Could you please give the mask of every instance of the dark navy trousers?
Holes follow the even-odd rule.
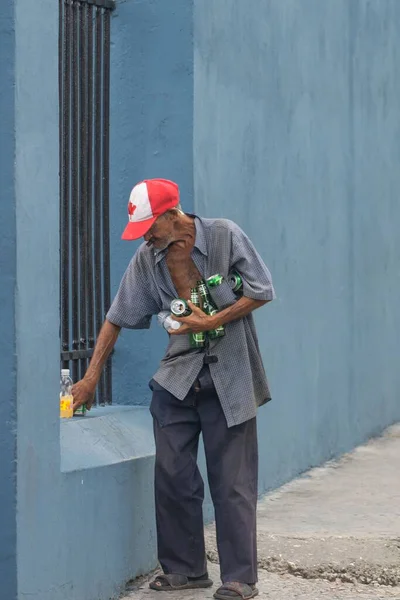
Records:
[[[199,437],[202,432],[206,457],[208,479],[215,512],[217,539],[222,582],[237,581],[251,584],[257,581],[256,517],[258,464],[256,418],[229,429],[207,366],[204,367],[187,397],[182,402],[153,380],[150,385],[153,391],[151,411],[153,417],[156,448],[155,485],[156,517],[159,561],[165,573],[177,573],[192,577],[199,577],[207,571],[204,538],[202,507],[204,496],[204,484],[197,465]]]

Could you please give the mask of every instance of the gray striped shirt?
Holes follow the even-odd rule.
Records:
[[[229,427],[245,422],[256,415],[257,408],[271,398],[260,352],[252,314],[245,317],[225,325],[225,336],[210,342],[210,353],[218,358],[218,362],[210,364],[210,372]],[[275,296],[270,273],[248,237],[234,222],[224,219],[205,219],[195,216],[196,238],[191,257],[204,279],[218,273],[226,278],[233,269],[242,276],[244,296],[258,300],[273,300]],[[165,261],[166,250],[159,251],[142,244],[133,257],[123,277],[117,294],[106,317],[108,321],[122,327],[133,329],[149,329],[152,316],[163,310],[169,310],[171,302],[177,295]],[[154,377],[155,381],[181,400],[185,398],[203,366],[204,350],[191,348],[188,335],[170,336],[166,353]],[[214,302],[221,308],[233,303],[237,298],[225,281],[212,294]]]

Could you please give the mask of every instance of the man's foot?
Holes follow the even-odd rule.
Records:
[[[255,585],[242,583],[238,582],[226,582],[215,592],[214,597],[218,600],[249,600],[257,596],[259,592]]]
[[[208,588],[212,586],[213,584],[212,580],[208,578],[208,573],[206,573],[202,576],[197,578],[192,578],[179,574],[159,574],[149,585],[150,588],[157,591],[164,591],[169,592],[179,590]]]

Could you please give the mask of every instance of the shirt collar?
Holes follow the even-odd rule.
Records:
[[[194,246],[204,255],[208,256],[207,248],[206,239],[204,228],[201,218],[196,215],[190,215],[195,217],[196,237]]]
[[[186,213],[190,216],[194,217],[195,226],[196,230],[196,236],[194,245],[202,254],[206,256],[208,255],[207,248],[205,233],[203,224],[201,218],[196,215],[190,213]],[[155,261],[156,265],[165,255],[168,249],[158,250],[155,249],[154,251]]]

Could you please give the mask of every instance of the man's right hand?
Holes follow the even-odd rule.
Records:
[[[95,391],[95,387],[90,383],[83,378],[72,386],[73,404],[73,411],[77,410],[81,405],[86,405],[87,410],[91,409],[94,399]]]

